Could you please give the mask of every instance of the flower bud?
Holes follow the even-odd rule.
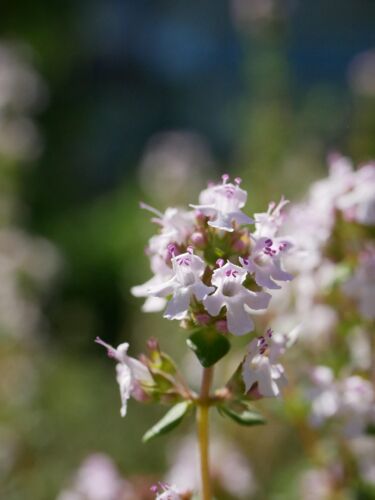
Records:
[[[204,236],[202,232],[195,231],[191,236],[191,241],[195,247],[200,248],[201,248],[205,245],[206,241]]]
[[[227,322],[226,320],[218,320],[215,324],[215,326],[218,332],[225,334],[228,333],[228,329]]]

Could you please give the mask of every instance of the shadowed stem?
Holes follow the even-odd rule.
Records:
[[[209,395],[213,374],[213,367],[203,368],[203,373],[201,387],[197,409],[197,425],[199,446],[202,489],[202,500],[211,500],[211,488],[209,464],[209,420],[208,422],[210,404]]]

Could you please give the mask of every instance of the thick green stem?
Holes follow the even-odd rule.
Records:
[[[200,458],[201,479],[202,485],[202,500],[211,500],[212,497],[211,492],[211,486],[209,464],[209,409],[210,405],[209,396],[213,373],[213,367],[208,368],[204,368],[203,373],[200,395],[197,408],[197,424]]]

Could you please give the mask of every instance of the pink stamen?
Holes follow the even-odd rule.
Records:
[[[187,252],[191,254],[193,254],[194,251],[193,246],[189,245],[187,248]]]
[[[220,258],[216,261],[217,266],[221,268],[224,264],[224,259]]]
[[[223,174],[222,176],[222,180],[225,185],[226,183],[229,179],[229,175],[227,174]]]
[[[234,180],[234,182],[238,185],[240,185],[242,181],[243,180],[239,177],[236,177]]]

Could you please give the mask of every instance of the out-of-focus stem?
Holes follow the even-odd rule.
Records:
[[[203,372],[200,395],[197,405],[197,426],[200,457],[201,478],[202,488],[202,500],[211,500],[211,487],[209,463],[209,410],[210,404],[209,395],[213,372],[213,367],[208,368],[204,368]]]

